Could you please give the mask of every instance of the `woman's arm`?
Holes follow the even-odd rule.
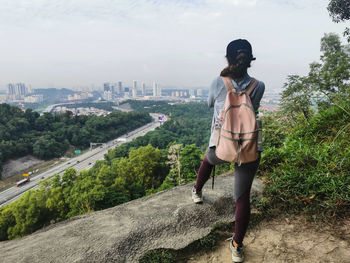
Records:
[[[253,91],[250,96],[252,104],[253,104],[254,111],[257,112],[259,107],[260,107],[260,102],[263,96],[265,89],[265,84],[261,81],[260,80],[257,86]]]
[[[216,92],[217,88],[217,80],[219,79],[215,78],[212,83],[209,89],[208,104],[209,107],[214,107],[214,103],[217,96]]]

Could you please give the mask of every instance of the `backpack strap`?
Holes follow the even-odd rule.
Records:
[[[244,88],[246,89],[238,92],[237,90],[238,95],[239,94],[241,94],[245,93],[249,96],[254,89],[255,89],[259,82],[259,81],[253,78],[252,78],[248,86],[248,87]],[[234,92],[236,93],[236,90],[231,81],[231,78],[227,77],[222,77],[224,84],[228,92]]]
[[[231,78],[227,77],[222,77],[224,84],[228,92],[232,92],[233,91],[234,93],[235,89],[231,81]]]
[[[248,86],[245,90],[246,90],[246,94],[249,96],[251,93],[257,86],[259,82],[259,81],[253,78],[252,78],[249,85]]]

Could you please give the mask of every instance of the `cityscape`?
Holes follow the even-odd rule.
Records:
[[[131,85],[124,85],[123,81],[113,82],[106,82],[97,87],[79,88],[79,90],[61,89],[33,89],[31,84],[19,83],[10,83],[6,85],[6,92],[0,93],[0,103],[6,103],[15,105],[23,109],[30,108],[37,110],[37,108],[48,107],[50,112],[63,113],[69,109],[75,115],[107,115],[109,111],[93,108],[74,107],[70,108],[65,106],[61,106],[61,104],[77,104],[85,102],[93,102],[97,103],[110,102],[117,105],[127,100],[155,100],[174,101],[178,103],[203,102],[207,100],[209,90],[205,88],[193,88],[185,89],[164,87],[159,83],[155,81],[149,86],[145,82],[134,80]],[[261,102],[260,112],[269,112],[278,110],[279,106],[280,95],[276,92],[266,92]],[[49,107],[51,104],[56,106]]]
[[[145,82],[139,82],[134,79],[132,86],[124,86],[122,81],[114,83],[107,82],[103,83],[102,88],[96,88],[96,91],[92,88],[83,88],[79,91],[75,91],[71,90],[72,94],[68,95],[66,99],[68,101],[85,100],[93,97],[92,92],[100,92],[101,98],[107,101],[114,101],[122,99],[158,99],[163,97],[184,98],[201,98],[207,95],[207,90],[198,88],[196,89],[180,89],[168,88],[164,89],[160,84],[156,82],[150,87],[145,84]],[[32,89],[31,85],[23,83],[11,83],[6,85],[6,94],[0,94],[0,102],[5,103],[21,102],[24,103],[38,103],[43,102],[44,99],[42,95],[38,94],[38,90]]]

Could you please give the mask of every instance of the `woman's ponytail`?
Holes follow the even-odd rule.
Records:
[[[220,74],[220,76],[224,77],[237,78],[242,76],[248,70],[246,69],[250,67],[251,60],[252,59],[245,54],[246,53],[240,53],[243,54],[241,58],[241,63],[233,62],[228,58],[227,57],[228,65],[228,66],[223,69]]]

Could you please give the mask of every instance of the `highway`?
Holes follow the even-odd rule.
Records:
[[[154,119],[154,121],[143,126],[120,137],[108,142],[103,145],[82,154],[74,158],[72,158],[44,172],[37,174],[31,178],[30,182],[18,187],[15,186],[0,192],[0,207],[6,204],[10,203],[18,198],[28,190],[38,187],[38,182],[44,179],[51,177],[55,174],[59,174],[62,175],[66,169],[72,167],[78,172],[82,170],[86,170],[90,168],[94,165],[97,160],[103,160],[105,155],[108,151],[108,150],[127,142],[131,141],[137,137],[145,135],[148,132],[160,126],[160,124],[158,121],[158,114],[151,114]]]

